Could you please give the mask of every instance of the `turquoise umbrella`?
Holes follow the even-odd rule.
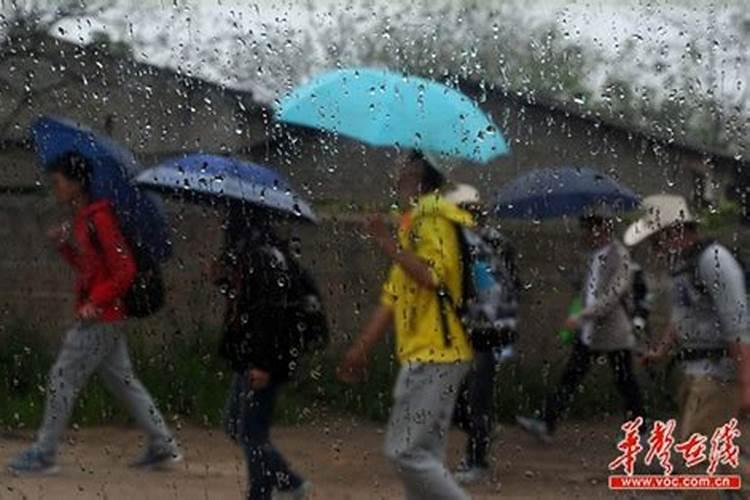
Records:
[[[353,138],[374,146],[395,146],[417,149],[430,153],[485,163],[508,152],[508,147],[500,131],[471,98],[456,90],[436,82],[413,76],[398,74],[380,69],[362,68],[340,70],[329,72],[294,90],[279,103],[276,110],[276,119],[282,122],[324,130]]]

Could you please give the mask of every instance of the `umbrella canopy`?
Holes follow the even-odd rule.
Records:
[[[206,154],[191,154],[184,156],[170,159],[154,167],[141,172],[136,179],[139,184],[149,188],[173,193],[190,192],[201,196],[227,198],[243,201],[316,223],[317,218],[312,208],[307,202],[294,192],[286,179],[276,171],[260,165],[244,162],[233,158]]]
[[[566,168],[551,168],[535,170],[514,180],[504,187],[497,196],[495,211],[498,216],[512,218],[551,218],[565,216],[580,216],[602,211],[611,213],[623,212],[635,209],[639,206],[639,197],[631,190],[621,185],[611,177],[587,168]]]
[[[497,127],[472,99],[458,91],[436,82],[413,76],[407,76],[379,69],[362,68],[340,70],[327,73],[296,89],[280,102],[276,110],[276,119],[283,122],[324,130],[351,137],[374,146],[396,146],[423,150],[430,153],[485,163],[508,152],[507,144]]]
[[[94,200],[105,199],[111,200],[126,238],[159,262],[171,256],[171,246],[168,239],[168,228],[160,201],[157,197],[137,188],[132,181],[132,174],[137,171],[138,165],[131,152],[107,137],[82,127],[69,120],[49,117],[43,117],[32,123],[31,132],[36,152],[45,170],[64,155],[75,153],[85,158],[92,165],[90,195]]]

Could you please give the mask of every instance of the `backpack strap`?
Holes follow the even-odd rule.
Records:
[[[446,309],[452,310],[456,316],[460,318],[465,311],[465,304],[468,293],[472,286],[471,263],[471,251],[464,235],[462,227],[454,222],[448,221],[454,228],[456,236],[459,253],[459,264],[461,275],[461,283],[463,300],[463,304],[459,306],[450,294],[447,286],[441,285],[436,292],[438,303],[441,324],[445,345],[449,348],[452,344],[452,340],[450,334],[450,326],[448,320]]]

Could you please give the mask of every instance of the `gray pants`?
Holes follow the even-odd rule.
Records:
[[[35,446],[42,454],[51,459],[55,456],[60,441],[74,407],[76,397],[94,371],[98,372],[103,382],[114,396],[124,404],[135,421],[148,435],[151,447],[171,449],[175,446],[170,431],[148,392],[136,377],[130,360],[125,334],[112,324],[88,323],[76,325],[68,331],[57,359],[49,374],[49,383],[44,417]]]
[[[444,463],[448,432],[455,403],[462,381],[469,369],[470,363],[441,364],[437,363],[403,365],[400,371],[394,390],[394,402],[386,435],[385,454],[395,465],[405,488],[407,500],[464,500],[470,498],[458,485]]]

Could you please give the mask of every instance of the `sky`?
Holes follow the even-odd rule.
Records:
[[[658,107],[669,100],[690,101],[714,95],[727,112],[738,112],[750,120],[748,84],[750,80],[750,67],[747,63],[750,28],[750,16],[744,0],[706,1],[612,0],[561,1],[475,0],[470,11],[461,10],[473,2],[445,0],[406,1],[380,0],[249,0],[118,0],[115,7],[85,18],[62,22],[55,35],[75,42],[87,43],[93,31],[106,31],[112,38],[125,40],[135,46],[135,57],[144,62],[167,67],[235,88],[252,91],[260,102],[271,103],[282,96],[290,87],[337,65],[366,64],[363,40],[379,43],[396,32],[415,33],[415,38],[431,36],[435,45],[444,50],[443,63],[450,72],[461,73],[480,63],[474,75],[496,78],[503,73],[502,63],[472,59],[477,48],[476,33],[492,34],[494,30],[510,33],[519,45],[544,42],[530,38],[536,27],[551,23],[563,37],[555,41],[556,47],[583,46],[594,63],[586,70],[585,83],[595,97],[603,94],[608,81],[615,79],[629,82],[636,93],[649,91],[652,95],[648,105]],[[377,32],[385,18],[392,32]],[[473,17],[473,25],[462,21]]]

